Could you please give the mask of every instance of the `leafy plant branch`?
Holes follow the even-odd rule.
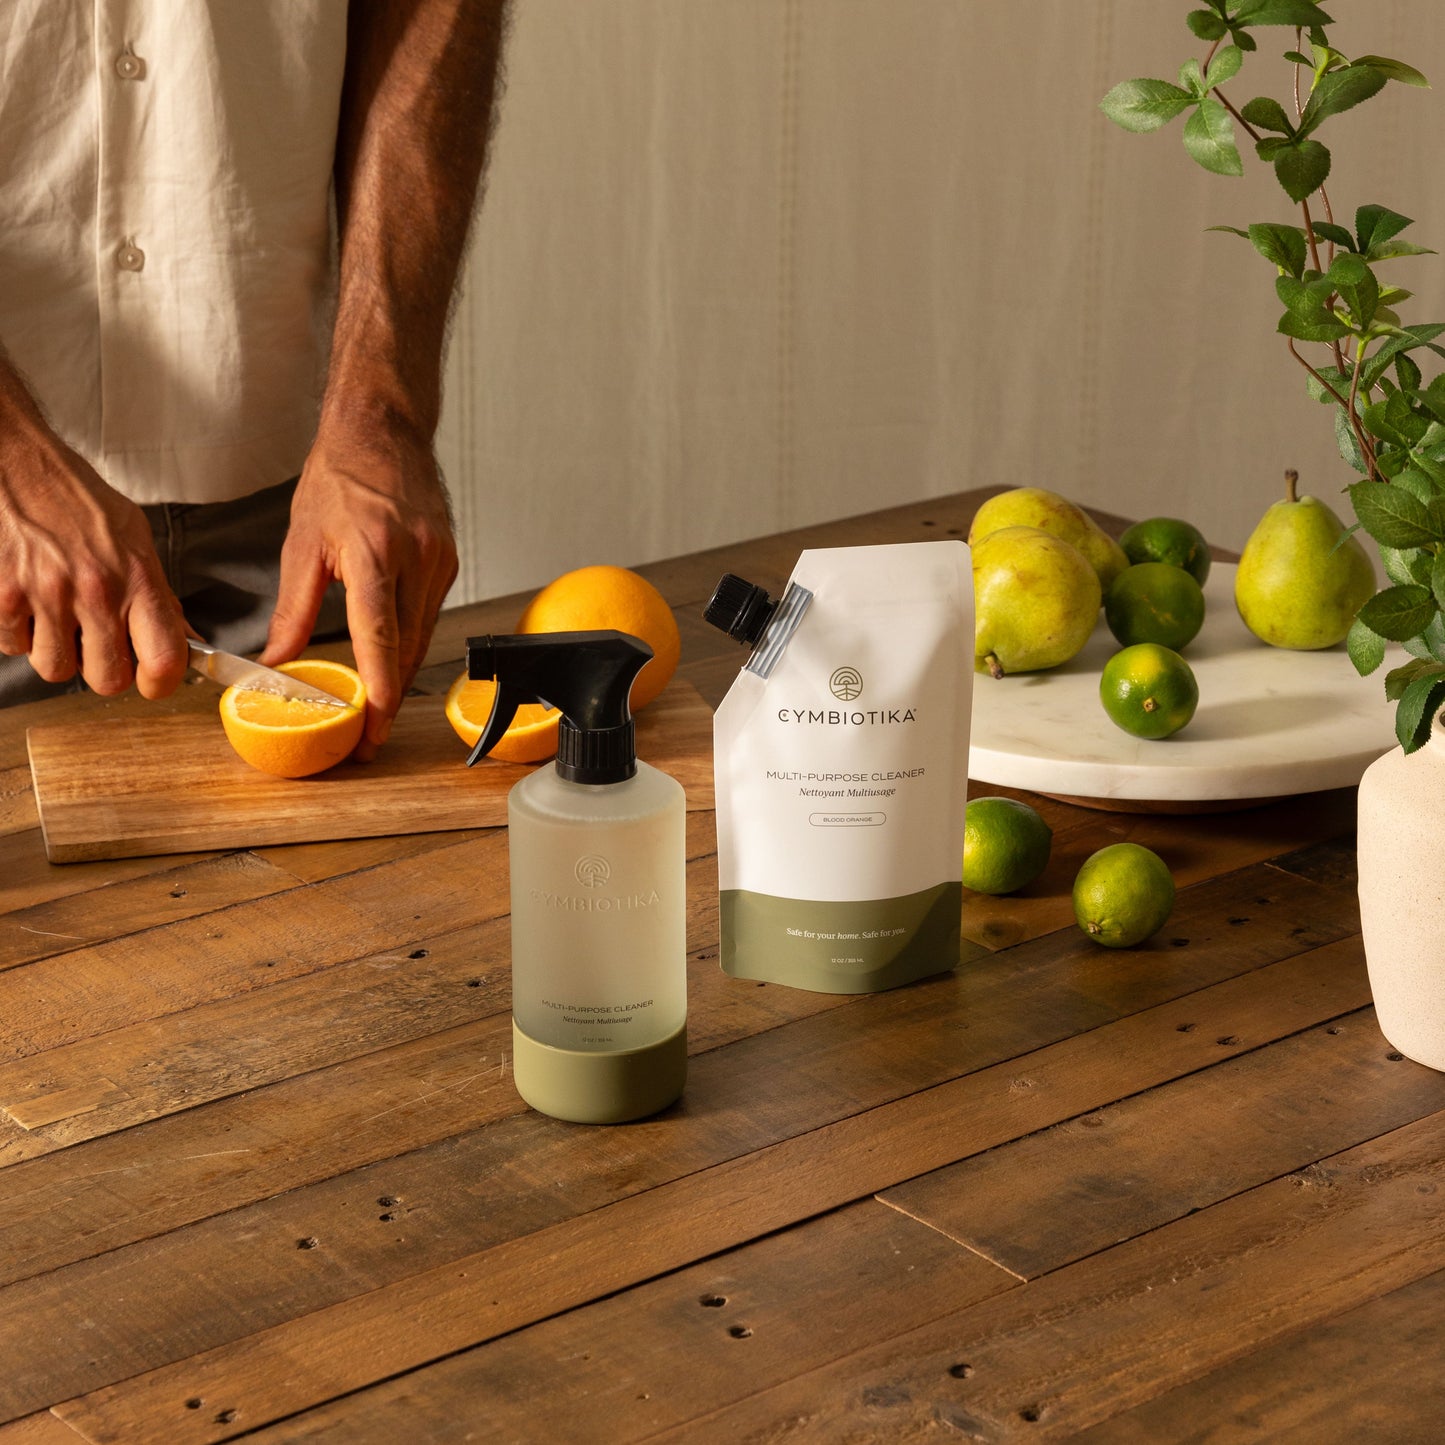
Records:
[[[1405,324],[1396,308],[1413,294],[1376,274],[1381,262],[1434,253],[1401,238],[1411,219],[1381,204],[1359,205],[1352,229],[1338,223],[1326,184],[1334,161],[1320,134],[1326,123],[1370,100],[1393,82],[1426,88],[1425,76],[1404,61],[1371,54],[1350,58],[1330,42],[1331,16],[1314,0],[1203,0],[1183,16],[1190,33],[1207,45],[1202,57],[1185,59],[1175,81],[1136,78],[1113,87],[1100,103],[1105,115],[1130,132],[1150,133],[1183,116],[1183,146],[1194,161],[1215,174],[1238,177],[1245,172],[1237,135],[1242,132],[1299,212],[1300,224],[1273,221],[1211,228],[1244,237],[1275,269],[1275,295],[1284,308],[1276,327],[1292,357],[1306,370],[1309,394],[1332,409],[1339,453],[1366,479],[1347,488],[1359,526],[1375,540],[1390,584],[1362,606],[1348,637],[1349,656],[1362,675],[1381,666],[1389,640],[1402,643],[1412,660],[1386,675],[1386,697],[1397,704],[1396,731],[1407,752],[1422,744],[1445,697],[1445,373],[1426,383],[1420,362],[1445,358],[1445,323]],[[1255,30],[1292,30],[1293,45],[1281,55],[1291,71],[1293,114],[1274,96],[1262,93],[1239,105],[1223,88],[1235,82],[1259,44]],[[1313,361],[1300,347],[1321,346],[1325,355]],[[1324,219],[1316,219],[1310,200],[1316,196]]]

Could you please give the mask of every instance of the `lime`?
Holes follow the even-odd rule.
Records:
[[[1188,663],[1177,653],[1156,643],[1140,643],[1123,649],[1106,662],[1100,681],[1100,699],[1111,720],[1125,731],[1142,738],[1157,739],[1167,737],[1183,728],[1193,717],[1199,698],[1197,681]]]
[[[1036,810],[1022,802],[997,795],[973,800],[966,805],[962,873],[963,884],[974,891],[996,895],[1014,892],[1034,881],[1046,867],[1051,851],[1052,830]]]
[[[1211,560],[1208,543],[1198,528],[1185,521],[1167,517],[1155,517],[1133,524],[1120,536],[1120,544],[1131,563],[1160,562],[1180,567],[1189,572],[1201,586],[1208,576]]]
[[[1123,646],[1150,641],[1178,651],[1198,634],[1205,616],[1205,600],[1198,582],[1185,569],[1168,563],[1146,562],[1128,566],[1113,582],[1104,600],[1106,623]]]
[[[1078,926],[1094,941],[1106,947],[1131,947],[1149,938],[1163,926],[1172,911],[1176,889],[1168,867],[1158,855],[1142,845],[1126,842],[1107,846],[1092,854],[1079,869],[1071,894]]]

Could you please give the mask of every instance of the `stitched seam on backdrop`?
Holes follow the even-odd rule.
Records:
[[[801,54],[801,0],[786,0],[782,22],[782,64],[780,105],[779,234],[777,316],[777,437],[776,480],[777,522],[786,524],[791,516],[787,508],[793,492],[795,460],[796,267],[796,246],[799,108],[798,101]]]
[[[1100,474],[1098,367],[1095,360],[1102,328],[1103,296],[1103,207],[1106,128],[1096,124],[1089,128],[1086,159],[1086,183],[1084,193],[1084,219],[1079,294],[1084,300],[1086,313],[1078,332],[1079,346],[1076,370],[1077,418],[1075,460],[1075,486],[1086,495]],[[1095,6],[1092,65],[1089,84],[1089,95],[1102,95],[1109,88],[1113,65],[1113,4]]]

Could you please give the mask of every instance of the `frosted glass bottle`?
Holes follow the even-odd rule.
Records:
[[[663,1109],[681,1094],[686,1068],[685,794],[675,779],[639,760],[633,777],[603,784],[573,782],[544,766],[521,780],[509,794],[512,983],[516,1087],[530,1105],[554,1116],[581,1122],[622,1122]]]

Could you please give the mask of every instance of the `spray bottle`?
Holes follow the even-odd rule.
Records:
[[[670,1105],[682,1093],[686,1070],[685,799],[678,781],[637,758],[628,699],[633,679],[653,654],[645,642],[617,630],[480,637],[467,640],[468,677],[498,681],[494,710],[468,761],[469,767],[496,745],[522,703],[541,702],[562,711],[556,766],[537,768],[514,785],[508,799],[512,953],[514,1081],[524,1101],[545,1114],[578,1123],[615,1123],[645,1117]]]

